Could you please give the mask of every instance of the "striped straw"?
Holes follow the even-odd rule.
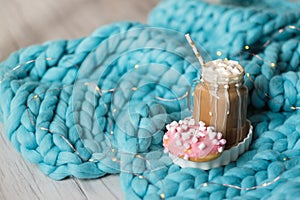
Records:
[[[205,64],[203,59],[201,55],[195,45],[195,44],[192,39],[190,35],[191,34],[186,34],[185,36],[194,53],[198,59],[201,65],[204,66]]]

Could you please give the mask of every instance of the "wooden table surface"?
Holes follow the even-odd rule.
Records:
[[[98,27],[116,21],[129,20],[146,22],[148,13],[160,0],[59,0],[0,0],[0,62],[4,60],[10,53],[26,46],[51,40],[64,38],[66,39],[82,37],[88,35]],[[14,149],[5,137],[4,132],[3,124],[0,124],[0,200],[11,200],[60,199],[87,200],[98,199],[108,200],[119,199],[124,199],[124,195],[121,189],[119,178],[117,175],[111,175],[100,179],[92,180],[80,180],[73,178],[61,181],[53,181],[40,172],[36,165],[31,164],[21,157]]]

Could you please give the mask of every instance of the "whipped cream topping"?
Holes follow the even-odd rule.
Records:
[[[182,157],[187,160],[190,158],[203,158],[210,154],[218,154],[223,152],[226,142],[226,140],[222,138],[222,133],[216,131],[214,127],[206,127],[204,122],[200,121],[201,122],[196,123],[194,119],[190,118],[183,119],[178,122],[174,121],[166,126],[167,130],[164,136],[163,140],[163,144],[165,148],[166,153],[170,152],[173,155]]]
[[[237,61],[231,60],[225,60],[217,59],[219,60],[214,60],[206,63],[204,67],[202,69],[202,78],[210,82],[223,82],[221,83],[227,82],[227,83],[235,81],[235,82],[241,80],[239,79],[243,79],[244,73],[245,73],[243,68]]]

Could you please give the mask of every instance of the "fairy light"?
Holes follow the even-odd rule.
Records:
[[[228,184],[223,184],[212,182],[207,182],[202,184],[202,187],[208,187],[210,183],[211,184],[220,185],[225,187],[237,189],[242,190],[254,190],[263,187],[267,187],[275,183],[281,179],[280,175],[273,180],[269,182],[266,182],[261,185],[251,187],[247,188],[243,188],[239,186]],[[41,130],[46,131],[52,134],[56,134],[62,138],[70,147],[74,152],[76,154],[83,160],[85,160],[84,159],[77,150],[66,137],[65,138],[62,134],[56,133],[47,128],[43,127],[40,127]],[[145,160],[148,165],[149,165],[152,172],[154,172],[155,171],[152,166],[149,160],[148,160],[143,156],[139,154],[135,154],[135,157],[141,159]],[[148,181],[149,181],[147,178],[142,175],[133,173],[128,171],[124,171],[127,173],[132,174],[136,176],[140,179],[144,179]],[[121,161],[116,157],[112,157],[112,161],[115,162],[121,163]],[[91,158],[87,160],[90,162],[97,162],[100,160]],[[115,149],[112,145],[111,148],[111,152],[115,154]],[[39,95],[37,95],[37,94],[33,96],[34,101],[35,100],[37,99]],[[164,199],[165,197],[164,193],[161,194],[161,199]],[[245,73],[247,77],[251,77],[249,73]],[[283,161],[285,162],[289,159],[287,158],[283,158]],[[89,84],[85,84],[86,86],[91,85]],[[116,112],[116,109],[114,109],[114,112]],[[164,186],[162,183],[162,187],[164,188]],[[157,175],[158,180],[160,180],[158,177]],[[112,135],[113,131],[111,131]],[[118,152],[121,153],[122,155],[122,152]],[[282,174],[284,171],[283,169]],[[126,154],[128,154],[127,151]]]
[[[74,153],[80,157],[83,162],[85,160],[80,154],[78,151],[67,138],[63,135],[59,133],[53,131],[47,128],[43,127],[39,127],[40,129],[40,130],[49,132],[49,133],[58,135],[58,136],[62,138],[73,151]]]
[[[141,155],[137,154],[134,156],[137,158],[143,158]]]
[[[291,106],[291,109],[294,110],[299,110],[300,108],[300,107]]]
[[[227,184],[218,184],[226,187],[233,188],[241,190],[252,190],[256,189],[260,187],[266,187],[276,182],[280,179],[280,175],[279,177],[276,177],[273,181],[267,182],[259,186],[255,186],[250,188],[242,188],[238,186]],[[49,129],[42,127],[39,128],[42,130],[47,131],[52,134],[56,134],[60,136],[81,159],[83,160],[82,156],[80,154],[76,149],[70,142],[68,139],[61,134],[57,133],[54,132]],[[136,154],[136,158],[142,159],[145,160],[150,167],[152,171],[154,171],[151,166],[151,164],[149,160],[139,154]],[[102,95],[101,89],[95,84],[94,86],[96,91],[101,95]],[[217,184],[219,183],[208,182],[201,185],[204,187],[208,187],[209,184]],[[120,162],[117,157],[113,157],[112,160],[114,162]],[[38,99],[39,95],[37,95],[37,94],[33,96],[33,100],[34,100]],[[94,162],[98,161],[98,159],[92,159],[92,158],[87,161]],[[147,178],[141,175],[135,175],[137,176],[141,179],[145,179]],[[92,84],[85,81],[84,85],[89,86]],[[114,92],[115,90],[116,89],[111,89],[106,91],[107,92]],[[111,152],[114,153],[115,149],[111,145]],[[162,99],[164,98],[155,97],[163,101],[169,99]],[[164,193],[162,193],[160,198],[164,199]],[[248,73],[246,73],[247,78],[252,76]],[[185,96],[189,93],[187,93],[183,96],[179,98],[185,98]],[[117,109],[113,109],[113,113],[117,111]],[[136,90],[138,88],[134,87],[131,89]],[[177,99],[171,99],[171,101],[175,100],[179,100]],[[111,136],[113,133],[113,131],[111,131]],[[292,108],[296,109],[296,106]],[[286,161],[287,159],[283,160]],[[220,54],[222,54],[221,51]],[[127,172],[130,173],[132,172]]]
[[[36,100],[37,100],[39,96],[38,95],[34,95],[33,99]]]
[[[202,184],[202,187],[207,187],[211,184],[215,184],[230,188],[234,188],[240,190],[253,190],[264,187],[267,187],[277,182],[281,179],[283,173],[285,172],[286,168],[287,161],[294,159],[295,158],[289,158],[285,157],[282,159],[283,163],[283,168],[281,174],[272,180],[268,182],[264,182],[263,184],[251,187],[245,188],[239,186],[223,183],[207,182]],[[43,127],[37,127],[43,131],[47,131],[48,133],[57,135],[63,139],[66,143],[74,152],[76,154],[84,161],[84,159],[70,141],[64,135],[55,132],[47,128]],[[24,66],[32,63],[37,60],[31,60],[24,63],[25,64],[20,64],[15,67],[10,71],[5,74],[0,81],[1,84],[9,75],[15,71],[20,69]],[[150,161],[143,156],[139,154],[134,154],[126,152],[126,154],[130,154],[135,155],[136,158],[145,160],[147,164],[155,175],[159,181],[161,181],[159,177],[154,173],[155,171],[152,166]],[[95,90],[100,96],[105,92],[113,93],[117,88],[113,88],[108,90],[103,90],[96,84],[94,84]],[[173,99],[166,99],[159,97],[155,96],[154,98],[158,99],[162,101],[177,101],[185,98],[188,94],[187,92],[181,97]],[[287,26],[288,27],[278,30],[278,35],[288,29],[300,30],[300,28],[293,26]],[[150,182],[146,177],[140,174],[136,174],[129,171],[123,170],[124,172],[135,175],[139,178]],[[116,152],[116,148],[113,145],[112,141],[109,140],[111,144],[110,149],[111,153],[106,152],[109,157],[111,154]],[[254,84],[255,88],[260,89],[255,83],[251,77],[251,73],[246,73],[246,75]],[[251,55],[261,60],[264,60],[260,55],[250,53]],[[122,163],[116,156],[112,157],[112,161],[115,162]],[[32,100],[36,100],[40,98],[40,94],[35,94],[32,98]],[[101,160],[93,158],[88,159],[89,162],[98,162]],[[26,107],[29,117],[30,113],[29,105],[30,99],[27,103]],[[264,47],[268,45],[272,40],[276,36],[274,36],[264,44]],[[33,116],[29,118],[33,125],[36,125]],[[163,191],[160,195],[161,199],[165,199],[165,194]],[[215,55],[221,56],[223,55],[221,51],[217,51]],[[292,106],[291,107],[292,110],[296,110],[300,109],[300,107]],[[276,63],[270,62],[270,67],[276,67]],[[270,100],[274,100],[268,94],[264,92],[264,93]],[[88,82],[84,82],[83,85],[88,86],[92,85]],[[247,44],[244,48],[249,51],[250,47]],[[131,89],[135,92],[138,88],[133,86]],[[45,58],[46,61],[55,60],[52,58]],[[134,67],[136,69],[140,68],[137,63]],[[117,112],[117,108],[113,109],[113,113]],[[110,132],[111,138],[113,135],[113,131]],[[119,154],[124,154],[124,152],[118,151]],[[162,189],[164,192],[164,184],[162,184]],[[110,122],[110,126],[112,130],[112,122]],[[109,109],[107,108],[108,116],[110,116],[108,111]],[[295,157],[296,160],[300,157]],[[274,101],[278,104],[279,102]],[[108,106],[105,104],[106,107]]]
[[[216,54],[216,55],[220,57],[220,55],[221,57],[223,53],[221,51],[217,51]]]
[[[101,90],[98,86],[97,84],[96,87],[96,91],[100,94],[102,94]]]
[[[274,41],[274,38],[285,31],[290,29],[295,30],[296,30],[300,31],[300,28],[293,25],[289,25],[283,28],[279,29],[280,30],[276,32],[278,33],[275,33],[268,41],[267,40],[263,46],[264,47],[268,46],[272,41],[273,39]]]
[[[269,101],[273,101],[276,104],[281,105],[281,103],[277,101],[277,100],[273,98],[261,88],[258,86],[252,78],[250,74],[251,73],[246,73],[247,78],[249,79],[254,86],[255,88],[259,90],[263,93],[265,97],[269,99]],[[295,111],[296,110],[300,110],[300,107],[290,106],[290,109]]]
[[[113,157],[112,160],[114,162],[118,161],[119,160],[115,157]]]
[[[285,157],[284,156],[283,161],[287,161],[289,159]]]
[[[188,98],[189,92],[186,92],[185,94],[180,97],[172,99],[163,98],[158,96],[153,97],[161,101],[170,102],[179,101],[185,99],[187,96]]]
[[[92,163],[98,162],[98,161],[92,158],[88,159],[88,162],[94,162]]]

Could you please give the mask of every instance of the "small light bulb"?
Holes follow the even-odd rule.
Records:
[[[117,158],[115,157],[111,159],[113,160],[111,161],[116,162],[117,160]]]

